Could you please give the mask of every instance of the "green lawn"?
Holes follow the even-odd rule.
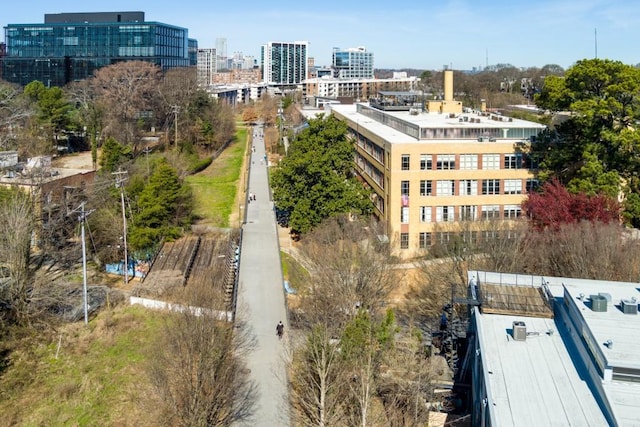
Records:
[[[247,128],[238,128],[235,140],[207,169],[189,177],[186,180],[192,188],[195,198],[195,213],[200,219],[198,223],[218,227],[230,227],[230,216],[236,207],[235,202],[242,172],[243,158],[246,152],[247,142]]]

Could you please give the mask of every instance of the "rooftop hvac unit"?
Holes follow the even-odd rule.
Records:
[[[526,339],[527,334],[526,327],[525,323],[522,321],[514,321],[512,327],[512,331],[513,339],[517,341],[525,341]]]
[[[621,308],[623,313],[628,314],[632,314],[636,315],[638,312],[638,308],[637,301],[633,300],[621,300]]]
[[[597,312],[606,312],[607,310],[607,300],[605,296],[601,295],[591,295],[590,298],[592,311]]]

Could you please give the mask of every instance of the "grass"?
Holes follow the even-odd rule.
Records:
[[[247,128],[238,128],[234,142],[205,170],[189,177],[186,180],[192,188],[195,199],[195,214],[200,219],[199,223],[219,227],[230,227],[230,222],[229,218],[234,210],[247,144]]]
[[[20,425],[27,426],[58,425],[91,426],[95,425],[150,426],[158,422],[157,406],[151,400],[152,393],[146,369],[153,342],[160,332],[162,314],[141,308],[128,306],[102,312],[86,326],[81,322],[64,326],[54,334],[34,336],[24,339],[11,355],[11,364],[0,379],[0,425]],[[62,344],[58,352],[58,341]]]

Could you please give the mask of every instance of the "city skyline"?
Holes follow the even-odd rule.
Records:
[[[321,3],[307,4],[285,0],[272,5],[252,0],[213,6],[201,0],[185,0],[179,3],[161,0],[111,1],[107,7],[91,5],[75,0],[56,5],[42,0],[31,0],[29,4],[11,3],[4,6],[0,19],[3,27],[9,24],[43,23],[46,13],[125,11],[145,11],[145,19],[188,28],[190,37],[197,39],[200,48],[214,48],[217,38],[227,38],[227,56],[239,52],[260,59],[260,46],[272,41],[282,42],[309,41],[309,54],[319,66],[331,64],[332,49],[362,46],[374,53],[374,68],[390,68],[441,69],[444,65],[462,70],[507,63],[520,67],[541,67],[547,64],[557,64],[566,68],[581,59],[595,57],[611,59],[634,65],[640,62],[633,48],[640,40],[640,4],[618,0],[545,0],[534,2],[497,0],[489,1],[453,0],[428,3],[415,0],[407,0],[398,4],[372,0],[365,6],[331,0]]]

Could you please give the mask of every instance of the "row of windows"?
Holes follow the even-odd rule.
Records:
[[[470,221],[478,220],[478,206],[474,205],[463,205],[459,206],[420,206],[418,210],[419,222],[424,223],[439,222]],[[480,220],[501,219],[501,205],[482,205],[480,208]],[[507,219],[516,219],[522,216],[522,209],[520,205],[504,205],[502,211],[502,218]],[[401,224],[407,224],[410,222],[410,208],[407,206],[402,206],[400,214]]]
[[[418,236],[419,240],[418,247],[421,249],[427,249],[435,245],[447,245],[457,240],[470,245],[476,245],[481,240],[486,240],[500,238],[512,239],[518,237],[518,232],[514,230],[485,230],[481,231],[451,232],[420,232]],[[400,249],[409,249],[409,233],[400,233]]]
[[[514,154],[459,154],[459,170],[478,170],[479,166],[479,159],[481,159],[482,170],[492,170],[507,169],[531,169],[538,166],[527,156],[520,153]],[[456,154],[441,154],[435,156],[435,170],[456,170]],[[419,165],[419,170],[434,170],[433,154],[420,154]],[[411,169],[411,159],[409,154],[401,154],[401,170],[407,171]]]
[[[434,180],[420,180],[419,185],[419,196],[450,196],[459,195],[463,196],[507,194],[523,194],[523,179],[485,179],[481,180],[469,179],[467,180],[435,180],[435,193],[433,192],[434,186]],[[410,196],[410,181],[404,179],[401,183],[401,196]],[[536,179],[527,179],[524,190],[527,192],[534,190],[538,184]],[[458,190],[456,194],[456,187]]]

